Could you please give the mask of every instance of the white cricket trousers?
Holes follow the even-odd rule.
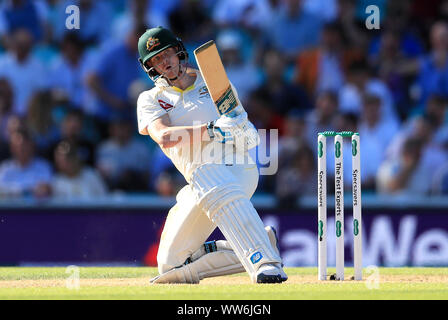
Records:
[[[176,203],[170,210],[167,217],[161,237],[157,257],[159,274],[161,274],[181,265],[205,242],[217,226],[210,220],[205,212],[197,206],[196,198],[190,185],[187,185],[179,191],[176,197]],[[259,176],[256,164],[236,164],[230,166],[223,164],[226,169],[231,172],[249,199],[251,198],[257,187]]]

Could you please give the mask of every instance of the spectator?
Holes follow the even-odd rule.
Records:
[[[359,128],[360,135],[363,137],[363,145],[366,140],[372,139],[376,141],[381,145],[383,150],[387,149],[392,137],[393,137],[398,133],[399,127],[397,126],[393,126],[382,120],[381,116],[382,110],[381,111],[382,105],[380,97],[374,94],[366,94],[363,98],[362,110],[361,117],[361,122]]]
[[[379,34],[374,36],[370,42],[369,47],[369,55],[376,55],[380,52],[383,40],[383,36],[393,34],[396,36],[397,53],[398,53],[407,58],[415,58],[422,55],[424,52],[424,47],[422,42],[419,38],[419,30],[415,28],[417,24],[409,21],[417,19],[416,15],[411,17],[411,12],[409,6],[412,3],[409,1],[390,1],[387,5],[387,14],[382,21],[381,29],[385,29]]]
[[[4,77],[11,83],[14,94],[14,99],[13,112],[20,115],[25,115],[30,97],[36,92],[45,88],[47,84],[47,76],[46,71],[41,63],[32,54],[33,42],[32,35],[25,29],[18,29],[11,35],[11,45],[5,55],[0,57],[0,77]]]
[[[99,62],[95,69],[88,76],[88,85],[91,89],[98,100],[98,104],[95,116],[102,126],[102,130],[106,129],[107,121],[113,117],[120,117],[135,113],[135,101],[130,101],[129,90],[133,83],[139,79],[144,74],[138,62],[137,47],[139,36],[146,31],[146,27],[142,26],[136,28],[129,33],[125,40],[104,49],[99,54],[98,58]]]
[[[152,4],[157,1],[145,0],[130,0],[126,2],[126,7],[123,13],[116,18],[114,20],[111,33],[113,37],[119,40],[125,39],[127,34],[132,31],[133,26],[141,24],[148,26],[150,28],[160,26],[168,28],[169,26],[168,20],[166,14],[160,7],[160,2],[158,0],[159,6]]]
[[[385,22],[384,31],[380,34],[372,39],[369,46],[369,56],[376,57],[381,54],[382,48],[386,44],[390,44],[391,36],[393,36],[393,46],[396,50],[396,53],[405,58],[415,58],[422,55],[424,53],[424,49],[423,45],[412,28],[410,28],[407,19],[397,19],[390,15]],[[388,49],[392,49],[387,45]]]
[[[447,99],[441,96],[437,95],[431,95],[428,99],[426,104],[425,113],[433,122],[436,126],[436,130],[440,129],[442,126],[446,125],[447,118],[446,117],[447,103]]]
[[[381,193],[395,194],[398,193],[407,193],[411,195],[422,195],[428,191],[429,191],[429,185],[424,183],[417,178],[424,178],[422,175],[428,172],[422,172],[420,165],[421,161],[422,141],[415,138],[408,138],[405,142],[400,154],[399,158],[388,160],[382,164],[378,172],[377,182],[378,190]],[[416,171],[420,168],[420,172]]]
[[[19,29],[26,29],[32,36],[35,41],[38,41],[42,39],[44,35],[45,19],[44,8],[39,1],[27,0],[5,0],[0,6],[0,37],[6,37]]]
[[[85,52],[83,43],[77,33],[72,32],[65,35],[61,43],[61,54],[54,59],[51,66],[51,86],[55,96],[58,101],[67,101],[76,108],[80,108],[87,107],[92,95],[86,85],[86,77],[88,72],[93,66],[94,59],[92,54]]]
[[[208,40],[215,38],[228,74],[253,122],[260,129],[278,129],[278,145],[266,138],[258,147],[258,156],[278,153],[278,175],[260,177],[259,192],[290,193],[291,204],[295,204],[298,193],[286,186],[297,183],[301,189],[299,151],[310,147],[316,158],[317,132],[331,130],[358,130],[361,136],[361,151],[366,160],[361,162],[363,191],[406,193],[414,189],[423,194],[448,195],[448,167],[443,165],[448,158],[448,118],[446,113],[448,96],[448,22],[448,0],[431,0],[425,5],[408,1],[323,0],[121,0],[0,0],[0,164],[13,163],[12,139],[25,130],[33,141],[33,159],[41,160],[40,156],[66,165],[67,173],[58,173],[70,186],[84,183],[83,168],[98,166],[98,172],[113,190],[136,191],[153,191],[162,196],[172,196],[186,181],[172,173],[173,168],[163,152],[153,143],[141,146],[117,124],[119,118],[133,118],[137,95],[151,84],[137,62],[137,39],[147,26],[168,25],[177,30],[189,51]],[[393,191],[388,190],[384,181],[402,177],[404,147],[408,140],[418,141],[421,145],[407,153],[421,154],[408,180]],[[380,5],[381,30],[366,30],[366,3]],[[80,8],[81,30],[70,30],[65,27],[66,7],[72,3]],[[48,194],[48,182],[41,187],[7,193]],[[56,160],[55,153],[61,141],[70,144],[70,150]],[[344,147],[347,168],[351,166],[349,138]],[[328,174],[335,170],[330,151]],[[346,170],[346,186],[351,183],[350,170]],[[268,166],[262,160],[256,159],[259,166]],[[329,193],[334,184],[332,180],[328,185]],[[121,132],[109,136],[109,130]],[[142,155],[129,157],[128,153]],[[423,178],[421,187],[416,185]]]
[[[10,84],[7,79],[2,78],[0,81],[0,162],[9,156],[8,147],[8,140],[7,125],[9,120],[12,116],[13,96],[13,92]]]
[[[420,3],[416,3],[415,7],[415,11],[418,13],[422,13],[422,10],[425,14],[423,8],[428,10],[428,8],[430,12],[425,18],[425,25],[431,24],[434,19],[438,17],[439,19],[447,21],[448,17],[448,1],[446,0],[432,0],[435,1],[441,1],[439,7],[435,6],[430,6],[430,7],[424,2]]]
[[[10,150],[12,158],[1,163],[0,168],[0,194],[10,197],[14,196],[18,197],[31,195],[40,198],[50,195],[50,184],[52,176],[51,166],[46,161],[34,156],[34,145],[28,133],[24,131],[17,131],[11,134],[10,143]]]
[[[443,97],[437,95],[433,95],[428,98],[425,110],[425,114],[428,118],[434,125],[434,143],[442,148],[444,152],[448,154],[448,132],[447,109],[447,100]]]
[[[431,194],[434,195],[444,195],[444,196],[448,195],[448,164],[444,164],[443,166],[434,173],[434,179],[431,186]]]
[[[387,85],[391,92],[396,109],[401,119],[406,119],[410,113],[409,106],[411,102],[409,94],[409,88],[411,84],[410,78],[415,74],[418,65],[414,55],[407,55],[400,46],[400,35],[395,32],[386,30],[380,37],[378,52],[372,53],[370,57],[372,63],[378,75],[379,79]]]
[[[448,18],[448,8],[447,6],[448,2],[445,0],[429,0],[425,1],[412,1],[408,3],[411,7],[412,18],[416,21],[417,25],[422,29],[429,29],[433,22],[438,18]]]
[[[10,139],[14,132],[26,130],[26,124],[24,120],[20,117],[14,114],[10,114],[10,116],[5,119],[5,125],[2,139],[0,139],[1,143],[0,144],[1,146],[0,163],[6,159],[11,158],[10,145]]]
[[[323,22],[320,16],[313,15],[303,10],[302,3],[303,0],[286,0],[279,10],[276,11],[272,20],[268,27],[264,31],[266,37],[266,41],[270,44],[277,50],[283,53],[288,58],[288,62],[292,62],[294,58],[304,50],[317,45],[321,31]]]
[[[96,165],[111,190],[136,191],[145,191],[148,189],[149,169],[149,163],[150,155],[146,145],[142,142],[133,137],[134,126],[132,121],[118,118],[112,121],[109,127],[110,131],[110,138],[99,145],[96,155]]]
[[[374,95],[365,95],[363,99],[363,106],[361,120],[359,127],[359,131],[362,142],[362,154],[368,155],[368,160],[361,163],[362,184],[364,189],[374,191],[376,187],[376,176],[378,169],[385,157],[385,152],[391,140],[398,132],[398,127],[393,127],[381,121],[381,101],[379,97]]]
[[[21,117],[17,116],[19,115],[12,114],[8,119],[7,123],[6,124],[5,136],[5,141],[9,142],[12,135],[14,133],[17,131],[26,131],[26,124],[25,120]]]
[[[255,66],[249,61],[245,61],[241,51],[242,43],[241,36],[235,31],[227,30],[222,32],[218,35],[216,41],[218,49],[219,48],[223,63],[230,81],[237,88],[239,97],[244,106],[247,99],[248,93],[260,85],[260,80],[258,72]]]
[[[317,138],[317,134],[320,132],[329,131],[333,131],[335,128],[334,120],[339,108],[338,96],[335,92],[329,91],[325,91],[318,94],[316,101],[316,107],[307,114],[306,119],[306,126],[307,130],[306,134],[307,140],[309,145],[314,145]]]
[[[294,109],[290,111],[285,119],[284,133],[279,139],[278,154],[279,152],[279,167],[290,165],[294,158],[297,153],[298,149],[307,144],[306,136],[305,134],[306,130],[306,126],[303,112],[302,112],[297,109]]]
[[[294,84],[287,80],[287,68],[285,59],[280,53],[274,50],[268,50],[265,54],[263,63],[263,67],[265,75],[265,80],[260,89],[265,91],[269,94],[270,99],[273,103],[275,108],[279,113],[286,114],[292,110],[297,109],[303,112],[310,110],[312,107],[308,96],[304,89],[299,85]]]
[[[322,91],[339,91],[345,83],[345,73],[349,65],[354,61],[362,57],[361,52],[344,44],[343,39],[343,33],[341,25],[337,23],[328,23],[323,28],[319,46],[305,51],[298,55],[296,62],[296,69],[295,82],[303,86],[311,97]]]
[[[260,30],[267,26],[272,19],[272,12],[276,10],[277,4],[280,1],[262,0],[220,0],[214,5],[212,16],[215,23],[219,28],[234,27],[240,27],[253,30]]]
[[[151,168],[150,185],[150,189],[157,191],[158,185],[158,178],[161,174],[173,172],[177,172],[173,164],[163,151],[156,145],[152,146],[150,161]],[[149,143],[151,144],[152,139]],[[185,185],[185,180],[184,183]]]
[[[54,160],[57,172],[52,181],[52,193],[54,197],[68,199],[94,199],[97,197],[105,195],[107,191],[104,183],[100,175],[95,170],[90,167],[85,165],[79,157],[79,153],[75,146],[66,141],[61,141],[55,149]]]
[[[356,0],[338,0],[337,21],[339,21],[341,24],[343,32],[347,39],[347,43],[349,46],[358,48],[362,51],[365,52],[367,48],[369,39],[369,34],[365,31],[372,32],[371,30],[366,30],[365,23],[365,19],[359,20],[356,13],[358,1]]]
[[[176,170],[173,167],[168,170],[164,171],[158,175],[155,181],[155,189],[158,195],[165,197],[175,196],[185,184],[185,180],[181,174]]]
[[[304,0],[304,10],[315,15],[323,16],[322,17],[326,23],[332,22],[337,18],[338,10],[338,0]]]
[[[380,97],[382,102],[381,112],[381,120],[391,125],[398,126],[399,120],[394,105],[393,99],[389,89],[382,81],[372,76],[370,67],[365,59],[353,62],[349,67],[346,76],[347,82],[341,89],[339,93],[340,109],[345,112],[352,112],[360,115],[362,104],[362,96],[365,94],[374,94]]]
[[[261,129],[266,131],[261,132],[261,141],[257,148],[250,150],[252,153],[251,155],[259,167],[275,167],[278,162],[277,158],[271,156],[278,153],[278,144],[276,138],[272,139],[271,133],[281,137],[284,133],[285,120],[284,116],[279,114],[275,109],[274,104],[270,99],[270,97],[267,92],[260,88],[250,93],[247,105],[245,107],[251,121],[257,129]],[[266,192],[274,192],[275,186],[275,176],[271,175],[260,175],[259,179],[258,190]],[[254,154],[256,150],[256,155]]]
[[[50,91],[42,91],[33,95],[31,98],[25,119],[26,126],[36,145],[38,155],[43,157],[47,156],[51,146],[57,141],[59,134],[59,130],[53,120],[52,114],[53,106],[53,100]]]
[[[432,48],[430,52],[421,61],[417,82],[418,86],[421,92],[419,102],[420,105],[424,105],[428,97],[432,94],[437,94],[448,98],[448,24],[445,22],[437,22],[432,26],[430,36]]]
[[[213,24],[210,16],[205,9],[203,1],[184,0],[179,3],[179,5],[168,14],[169,25],[172,32],[182,39],[187,50],[191,47],[195,48],[214,37],[215,27]]]
[[[447,153],[448,133],[448,128],[445,121],[446,105],[445,99],[437,95],[433,95],[427,100],[425,113],[420,115],[415,116],[407,120],[402,126],[399,132],[395,134],[386,151],[386,158],[397,158],[405,141],[410,137],[416,137],[423,140],[425,144],[433,149],[432,153],[437,154],[441,152]]]
[[[152,11],[157,11],[161,14],[165,16],[168,16],[170,12],[171,12],[180,6],[182,0],[167,0],[161,1],[153,0],[149,0],[149,10]],[[211,0],[207,0],[205,2],[209,1]]]
[[[377,179],[377,185],[381,193],[404,193],[420,195],[425,195],[429,194],[434,180],[434,174],[447,162],[447,156],[440,149],[440,148],[432,143],[432,138],[434,127],[430,120],[424,117],[420,117],[415,123],[416,128],[414,132],[406,137],[401,148],[399,150],[400,153],[398,157],[391,157],[382,164],[378,172]]]
[[[447,154],[444,154],[441,144],[437,142],[435,135],[437,131],[437,123],[431,118],[426,114],[416,118],[415,125],[415,130],[410,135],[416,137],[423,141],[424,145],[424,155],[428,157],[428,162],[432,161],[432,165],[435,167],[444,162],[446,159]],[[423,159],[426,160],[426,158]]]
[[[315,190],[317,190],[317,169],[314,154],[310,147],[306,145],[302,145],[296,152],[290,165],[280,167],[276,177],[276,194],[280,203],[285,206],[288,207],[294,206],[298,197],[315,195]]]
[[[65,11],[68,6],[73,5],[79,7],[80,15],[80,27],[77,31],[79,34],[82,41],[88,45],[95,46],[107,41],[111,37],[110,32],[110,27],[112,23],[113,16],[113,12],[111,4],[109,1],[101,0],[67,0],[58,2],[56,10],[56,18],[53,27],[55,40],[59,42],[63,39],[65,34],[71,31],[66,28],[66,19],[68,16]]]
[[[268,93],[262,88],[258,88],[250,93],[249,98],[245,107],[248,113],[249,117],[256,128],[261,129],[276,129],[279,131],[279,135],[283,135],[284,125],[284,118],[275,110],[274,103]]]
[[[60,140],[66,141],[68,143],[78,152],[77,156],[85,165],[93,166],[95,157],[94,150],[94,145],[86,136],[85,132],[86,132],[84,124],[84,116],[82,112],[78,110],[69,110],[62,120],[60,127]],[[52,155],[54,155],[55,150],[59,143],[52,146]]]

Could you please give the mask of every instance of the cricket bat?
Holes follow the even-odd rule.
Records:
[[[218,112],[221,115],[229,114],[238,104],[235,94],[233,91],[218,52],[215,42],[211,40],[194,50],[194,54],[200,71],[211,97],[214,102]]]

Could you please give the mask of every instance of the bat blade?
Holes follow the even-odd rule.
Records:
[[[211,97],[217,108],[218,113],[221,115],[230,113],[238,104],[237,100],[231,86],[218,52],[215,42],[212,40],[194,50],[194,54],[200,71]]]

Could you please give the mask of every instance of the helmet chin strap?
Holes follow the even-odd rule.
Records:
[[[166,78],[170,83],[171,84],[173,84],[173,81],[175,81],[184,76],[185,76],[186,72],[185,73],[186,67],[186,63],[185,65],[181,62],[180,61],[178,65],[179,69],[176,77],[172,78],[168,78],[163,75],[162,76]],[[185,68],[182,68],[182,66],[185,66]]]
[[[179,63],[178,68],[179,66],[179,70],[177,76],[173,78],[169,78],[169,81],[174,81],[178,79],[179,77],[180,76],[181,76],[183,72],[182,73],[181,63]]]

